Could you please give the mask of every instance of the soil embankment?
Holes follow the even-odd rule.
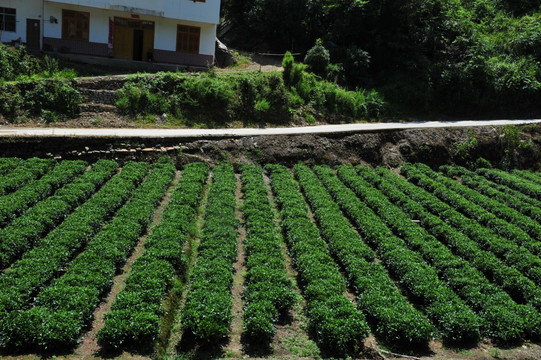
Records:
[[[512,156],[515,166],[519,168],[541,168],[541,123],[520,126],[520,131],[510,131],[510,128],[490,126],[469,128],[454,128],[391,130],[353,133],[289,135],[220,137],[214,136],[194,138],[190,137],[152,138],[66,137],[0,137],[0,153],[4,156],[29,157],[33,156],[93,160],[107,158],[121,161],[134,160],[151,160],[163,155],[170,155],[180,164],[198,160],[214,163],[226,160],[237,162],[249,162],[293,164],[299,162],[337,164],[368,164],[374,166],[398,167],[405,162],[422,162],[435,165],[473,161],[481,156],[497,165],[505,156]]]

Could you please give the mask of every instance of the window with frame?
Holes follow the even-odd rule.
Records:
[[[196,27],[184,25],[178,25],[177,30],[177,51],[186,53],[197,54],[199,53],[200,35],[201,29],[200,27]]]
[[[86,12],[82,12],[70,10],[62,10],[62,38],[68,40],[89,41],[89,27],[90,13]]]
[[[3,7],[0,7],[0,31],[16,32],[16,9]]]

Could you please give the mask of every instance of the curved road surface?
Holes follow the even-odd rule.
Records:
[[[302,127],[282,128],[267,128],[263,129],[255,128],[231,129],[142,129],[112,128],[95,129],[89,128],[30,128],[0,127],[0,137],[114,137],[123,138],[127,137],[144,138],[173,138],[196,137],[232,137],[255,136],[283,135],[318,134],[341,133],[352,133],[370,131],[416,129],[494,126],[515,125],[541,123],[541,119],[531,119],[529,120],[506,120],[470,121],[421,122],[383,123],[367,123]]]

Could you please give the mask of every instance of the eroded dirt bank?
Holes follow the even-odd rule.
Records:
[[[420,161],[433,165],[470,162],[480,157],[497,164],[505,157],[510,158],[516,167],[537,169],[541,168],[541,124],[520,126],[517,131],[509,127],[487,127],[469,128],[401,130],[325,135],[262,136],[190,138],[156,138],[150,139],[128,138],[123,139],[62,137],[54,138],[5,137],[0,139],[0,155],[7,156],[29,157],[33,156],[71,159],[78,158],[92,161],[102,158],[116,159],[122,162],[129,160],[151,160],[163,155],[168,155],[176,159],[178,164],[199,160],[215,163],[226,160],[237,162],[254,161],[264,163],[276,162],[290,164],[299,162],[337,164],[366,164],[377,166],[397,167],[406,162]]]

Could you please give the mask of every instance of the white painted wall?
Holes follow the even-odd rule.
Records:
[[[109,11],[92,8],[82,8],[77,6],[48,3],[45,10],[45,19],[49,19],[52,16],[59,20],[57,24],[46,21],[44,33],[46,37],[57,38],[62,38],[62,9],[82,11],[90,13],[90,22],[89,26],[90,30],[89,39],[90,42],[104,43],[108,43],[109,17],[114,18],[114,16],[121,16],[125,17],[125,14],[117,13],[112,13]]]
[[[212,24],[202,23],[190,21],[177,21],[170,19],[160,19],[156,22],[155,33],[155,41],[154,45],[155,49],[172,51],[176,51],[176,43],[177,25],[182,24],[184,25],[197,26],[201,28],[200,44],[200,54],[207,55],[214,55],[215,51],[216,33],[216,25]]]
[[[49,3],[46,7],[45,12],[45,19],[49,19],[53,16],[58,19],[58,24],[45,22],[45,37],[62,38],[62,9],[84,11],[90,13],[90,29],[89,42],[108,43],[109,18],[114,19],[115,16],[129,18],[130,14],[125,12],[100,9],[53,3]],[[201,27],[200,54],[207,55],[214,55],[215,49],[216,25],[212,24],[190,21],[182,21],[146,15],[141,15],[139,20],[147,20],[155,22],[155,35],[154,48],[161,50],[176,51],[177,24],[182,24]]]
[[[192,0],[154,0],[150,1],[146,0],[45,0],[49,3],[55,3],[76,5],[111,10],[124,10],[127,12],[163,17],[180,20],[184,20],[208,23],[219,24],[220,0],[207,0],[204,2],[195,2]]]
[[[90,12],[90,29],[89,42],[106,43],[108,39],[109,18],[120,17],[130,17],[130,12],[116,11],[109,10],[104,6],[99,7],[98,4],[107,4],[103,1],[89,0],[68,0],[64,1],[46,1],[43,26],[43,33],[45,37],[62,38],[62,9]],[[196,20],[182,20],[146,15],[140,15],[141,20],[155,21],[155,40],[154,45],[155,49],[176,51],[176,43],[177,25],[182,24],[201,27],[200,55],[214,55],[215,51],[216,23]],[[41,19],[41,11],[42,0],[0,0],[0,7],[8,7],[17,9],[16,15],[17,19],[16,32],[0,32],[0,41],[9,42],[21,37],[22,41],[26,42],[26,19]],[[218,4],[220,0],[207,0],[207,3],[194,3],[190,0],[154,0],[153,4],[166,2],[168,10],[176,6],[180,9],[189,9],[185,12],[178,10],[185,13],[196,12],[199,5],[207,6],[211,3]],[[151,4],[146,1],[135,1],[113,0],[106,2],[132,3]],[[85,7],[67,3],[90,3],[97,6],[91,7]],[[57,23],[50,22],[51,16],[57,19]],[[216,15],[219,16],[219,4]]]
[[[13,40],[17,40],[20,36],[22,42],[26,42],[26,23],[27,19],[32,19],[41,20],[42,2],[41,0],[0,0],[0,7],[16,8],[16,32],[0,31],[0,42],[9,42]]]

